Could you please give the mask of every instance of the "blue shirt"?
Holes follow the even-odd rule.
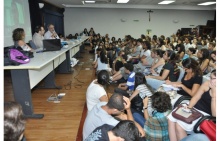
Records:
[[[131,72],[129,75],[126,85],[128,86],[128,90],[132,90],[133,91],[134,90],[135,76],[135,72]]]

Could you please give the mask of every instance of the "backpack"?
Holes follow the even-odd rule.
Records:
[[[4,66],[8,66],[11,65],[16,66],[21,64],[25,64],[30,62],[30,58],[25,55],[20,51],[17,49],[13,47],[8,47],[4,48]]]

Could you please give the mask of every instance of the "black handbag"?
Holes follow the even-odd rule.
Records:
[[[135,96],[131,101],[131,108],[136,109],[134,110],[142,111],[143,107],[143,100],[139,95],[139,94]]]
[[[19,46],[15,48],[17,49],[24,54],[24,55],[30,57],[28,58],[33,58],[34,57],[33,52],[29,51],[25,51]]]

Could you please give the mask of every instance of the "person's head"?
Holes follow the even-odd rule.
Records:
[[[185,46],[182,44],[178,44],[177,46],[177,50],[179,54],[182,52],[186,53],[185,52]]]
[[[188,48],[187,53],[189,55],[195,54],[196,53],[196,49],[192,47],[190,48]]]
[[[137,38],[137,44],[138,46],[141,45],[142,41],[143,40],[139,38],[138,40]]]
[[[194,76],[196,74],[202,76],[202,72],[200,68],[199,64],[195,59],[191,58],[187,58],[182,61],[182,65],[186,73],[194,73]]]
[[[133,71],[133,68],[134,70],[133,64],[129,63],[126,63],[124,64],[125,72],[126,73],[128,74]]]
[[[87,28],[84,28],[84,32],[87,32]]]
[[[139,141],[139,132],[137,127],[136,127],[134,122],[129,120],[123,120],[119,122],[110,132],[114,133],[112,134],[123,139],[126,141]]]
[[[106,56],[106,51],[103,49],[101,49],[101,51],[99,55],[100,59],[101,62],[107,64],[108,64],[108,60]]]
[[[210,55],[210,59],[214,62],[216,62],[216,51],[212,51]]]
[[[43,26],[36,26],[35,28],[35,32],[38,33],[42,36],[44,35],[45,31]]]
[[[25,36],[25,32],[23,28],[17,28],[13,30],[12,35],[13,41],[15,41],[24,40]]]
[[[104,85],[108,84],[109,79],[109,75],[108,71],[104,70],[103,70],[99,71],[99,72],[97,76],[97,82],[102,85]]]
[[[124,105],[125,101],[123,100],[123,96],[122,94],[114,93],[110,98],[107,104],[106,105],[108,108],[112,110],[111,115],[120,115],[124,109],[125,108]]]
[[[153,108],[158,112],[162,112],[160,113],[166,112],[166,111],[171,109],[172,108],[170,96],[164,92],[157,92],[155,93],[150,97],[152,102],[152,108]]]
[[[164,60],[168,61],[173,60],[174,60],[176,56],[175,52],[171,50],[169,50],[165,51],[165,53],[163,55]]]
[[[210,42],[208,48],[208,50],[213,50],[215,47],[215,43],[214,42]]]
[[[197,54],[197,58],[198,57],[200,61],[202,61],[209,58],[209,53],[208,49],[204,48],[203,48],[199,50]]]
[[[145,75],[143,73],[139,72],[138,71],[135,75],[135,89],[138,85],[145,84],[146,84],[146,82]]]
[[[22,139],[25,128],[25,120],[23,116],[22,108],[18,103],[14,102],[5,102],[4,105],[4,141],[20,141]]]
[[[52,33],[55,31],[54,26],[53,24],[49,24],[48,26],[48,30]]]
[[[143,41],[142,44],[143,42],[142,47],[147,50],[151,50],[151,43],[148,41]]]
[[[212,71],[210,77],[210,81],[212,85],[216,86],[216,69]]]
[[[186,45],[187,44],[190,43],[190,39],[186,37],[185,40]]]

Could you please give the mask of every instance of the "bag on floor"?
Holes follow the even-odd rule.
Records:
[[[216,141],[216,124],[211,120],[204,120],[200,125],[200,129],[203,133],[207,134],[206,135],[210,140],[211,141]]]

